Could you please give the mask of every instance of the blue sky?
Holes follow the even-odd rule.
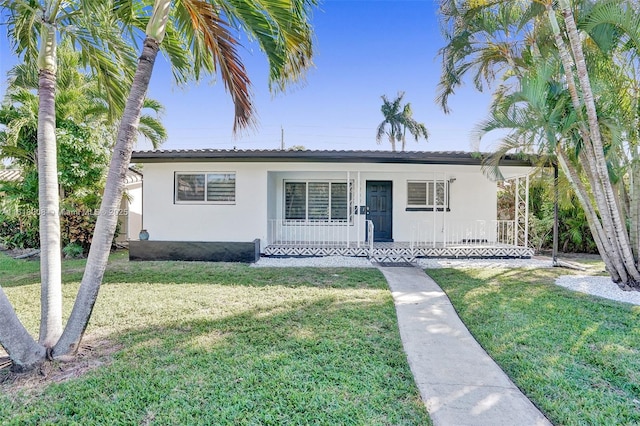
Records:
[[[305,84],[274,96],[268,91],[266,58],[250,44],[241,52],[252,81],[259,123],[256,130],[245,131],[235,137],[232,133],[233,106],[221,83],[205,82],[185,88],[177,87],[172,80],[167,60],[158,58],[148,95],[166,106],[162,119],[169,133],[164,149],[212,148],[217,149],[275,149],[280,147],[281,131],[283,127],[285,146],[301,145],[309,149],[391,149],[388,142],[378,145],[375,140],[376,128],[383,118],[380,110],[382,94],[392,98],[400,91],[405,91],[405,101],[411,103],[415,119],[426,124],[430,134],[429,142],[408,141],[407,150],[472,151],[471,133],[475,125],[486,116],[490,96],[476,92],[470,87],[462,89],[451,99],[452,113],[446,116],[434,101],[441,65],[436,53],[444,43],[440,33],[437,15],[438,2],[434,0],[325,0],[314,13],[313,24],[315,31],[315,67],[308,72]],[[13,61],[7,58],[7,39],[0,41],[0,72],[3,77]],[[139,142],[138,149],[149,149],[149,144]],[[482,143],[482,151],[490,149],[490,143]],[[0,90],[4,91],[4,76]]]

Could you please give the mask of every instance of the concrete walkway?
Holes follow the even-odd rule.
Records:
[[[521,392],[475,340],[461,321],[442,289],[420,269],[415,267],[380,267],[391,289],[395,303],[401,337],[408,361],[426,407],[435,425],[457,426],[468,425],[478,426],[517,425],[551,425],[541,413]]]

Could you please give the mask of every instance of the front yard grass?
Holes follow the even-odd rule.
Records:
[[[508,270],[504,269],[466,270],[443,269],[426,271],[446,292],[460,316],[473,335],[511,378],[554,424],[571,425],[583,424],[587,425],[640,424],[640,307],[580,294],[555,286],[552,281],[559,275],[568,274],[567,270]]]
[[[223,425],[292,424],[416,425],[431,424],[402,351],[392,299],[382,275],[375,269],[252,268],[245,265],[171,262],[129,262],[120,255],[111,260],[87,333],[87,342],[110,340],[119,346],[112,360],[77,378],[16,391],[6,382],[0,393],[0,424],[209,424]],[[0,263],[14,272],[2,275],[5,290],[28,329],[36,335],[39,315],[39,278],[35,266],[1,258]],[[81,264],[64,262],[65,311],[67,315],[78,286]],[[6,371],[0,373],[0,382],[8,377]]]

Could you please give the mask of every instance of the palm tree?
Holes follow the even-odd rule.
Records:
[[[60,200],[64,210],[75,209],[79,203],[92,210],[96,207],[96,200],[102,190],[106,168],[115,139],[114,130],[117,126],[115,118],[109,114],[106,97],[94,75],[79,71],[81,66],[77,52],[72,51],[67,39],[58,48],[59,69],[56,92],[56,127]],[[22,170],[23,182],[6,185],[5,195],[13,199],[23,211],[38,211],[37,184],[37,121],[38,99],[37,94],[38,70],[28,64],[20,64],[9,71],[10,80],[8,89],[0,109],[0,124],[6,126],[0,132],[0,161],[9,159]],[[144,114],[145,126],[140,126],[140,135],[150,140],[154,147],[158,147],[166,138],[166,130],[155,116]],[[31,216],[19,215],[15,216],[30,234],[37,225]],[[146,99],[145,108],[158,114],[164,109],[157,101]],[[69,237],[62,231],[61,240]],[[35,191],[31,183],[36,182]]]
[[[383,103],[381,109],[384,119],[377,128],[376,141],[379,145],[386,134],[394,153],[396,150],[396,142],[402,142],[402,151],[405,151],[406,136],[407,130],[415,139],[417,142],[421,136],[428,140],[428,132],[425,125],[416,121],[413,117],[413,114],[410,103],[403,106],[402,101],[404,96],[404,92],[399,92],[396,98],[391,102],[385,94],[381,96]]]
[[[44,0],[43,2],[1,0],[0,9],[7,20],[8,34],[16,53],[24,58],[26,64],[36,64],[38,71],[38,93],[37,136],[38,140],[37,159],[39,182],[41,261],[41,322],[39,344],[50,349],[58,340],[62,332],[62,315],[60,226],[56,148],[56,115],[55,98],[57,67],[57,44],[60,33],[69,38],[81,53],[83,64],[95,71],[105,89],[114,112],[123,103],[124,95],[121,84],[116,79],[127,81],[126,67],[118,66],[134,64],[134,52],[125,41],[118,30],[121,20],[114,14],[110,14],[108,2]],[[96,22],[103,16],[103,22]]]
[[[613,118],[615,113],[603,103],[607,98],[605,81],[621,74],[616,70],[630,65],[626,60],[617,62],[606,59],[607,55],[594,55],[590,58],[585,53],[595,45],[627,49],[627,58],[634,58],[640,50],[638,25],[633,23],[638,11],[636,2],[579,2],[574,9],[567,1],[517,1],[476,2],[462,5],[454,1],[443,1],[441,6],[448,43],[442,50],[444,60],[440,88],[440,100],[447,111],[447,99],[461,83],[468,72],[475,71],[474,81],[479,88],[499,77],[503,83],[497,88],[493,119],[500,113],[498,122],[509,122],[516,128],[536,127],[546,151],[554,154],[571,182],[589,219],[592,232],[613,279],[624,289],[640,289],[640,275],[626,229],[625,207],[612,181],[624,182],[614,175],[616,169],[628,173],[615,156],[621,153],[615,131],[603,127],[606,116]],[[537,80],[537,86],[529,85],[532,92],[542,93],[543,97],[516,100],[514,88],[527,88],[527,78],[551,62],[558,64],[548,80]],[[566,94],[561,97],[549,97],[548,81],[553,81]],[[565,126],[553,127],[554,119],[565,119]],[[511,104],[509,108],[495,109],[503,100]],[[510,141],[516,143],[523,134],[520,130]],[[551,102],[546,106],[538,101],[546,97]],[[637,140],[628,139],[631,147],[637,148]],[[609,68],[607,73],[598,73],[598,67]],[[630,125],[637,127],[637,112]],[[524,102],[525,108],[516,106],[516,102]],[[579,32],[577,23],[588,32]],[[631,229],[638,229],[637,223],[631,223]],[[621,133],[638,134],[633,130]],[[594,90],[601,90],[596,97]],[[592,62],[588,69],[587,60]],[[624,189],[624,183],[617,186]]]
[[[90,317],[100,287],[118,217],[109,213],[117,210],[122,196],[124,180],[140,120],[140,116],[154,63],[159,50],[163,48],[171,62],[176,80],[181,83],[207,75],[219,73],[235,104],[234,130],[252,125],[254,120],[250,92],[250,82],[238,53],[238,31],[244,32],[257,41],[267,57],[270,67],[270,87],[283,90],[287,84],[298,79],[311,64],[312,46],[309,19],[314,0],[290,0],[243,2],[232,0],[185,0],[178,2],[167,0],[154,0],[151,16],[147,16],[148,10],[144,1],[46,1],[43,14],[20,2],[1,0],[0,7],[10,13],[9,33],[20,53],[35,51],[36,42],[41,36],[41,107],[46,109],[37,116],[43,123],[42,140],[53,140],[52,124],[55,113],[51,92],[55,85],[55,28],[71,28],[68,34],[82,50],[90,67],[107,58],[104,70],[112,73],[100,74],[108,88],[123,88],[122,79],[112,78],[117,74],[128,76],[127,72],[120,70],[116,65],[128,62],[130,50],[123,37],[134,35],[141,29],[145,32],[143,46],[120,123],[100,211],[82,282],[70,317],[60,338],[54,342],[55,346],[38,344],[28,338],[0,287],[0,321],[9,326],[0,329],[0,342],[17,367],[27,368],[42,360],[45,350],[52,357],[60,357],[76,351]],[[31,31],[30,22],[44,22],[36,31]],[[44,177],[48,194],[52,195],[51,181]],[[100,19],[100,25],[91,25],[90,19]],[[52,225],[42,231],[56,233]],[[63,19],[77,20],[72,27]],[[119,99],[117,89],[113,98],[115,104]]]
[[[422,123],[417,122],[413,117],[413,114],[410,103],[407,103],[404,107],[400,118],[401,120],[401,124],[403,129],[402,134],[402,151],[405,152],[406,136],[407,130],[414,138],[417,143],[420,137],[424,137],[425,140],[428,140],[429,135],[426,126]]]
[[[383,104],[381,107],[381,111],[384,117],[384,119],[379,125],[377,129],[376,142],[380,144],[384,135],[386,134],[391,145],[393,153],[396,151],[396,142],[402,140],[403,129],[402,124],[402,110],[401,103],[404,96],[404,92],[399,92],[396,98],[392,101],[389,100],[386,95],[382,95]]]

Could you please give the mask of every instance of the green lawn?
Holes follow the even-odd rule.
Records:
[[[111,261],[87,334],[91,342],[107,339],[120,345],[112,360],[80,377],[17,393],[4,385],[0,398],[1,424],[233,424],[414,425],[431,424],[402,351],[392,299],[382,275],[375,269],[250,268],[246,265],[169,262],[130,263],[120,254]],[[0,282],[26,325],[35,335],[39,313],[38,267],[36,262],[14,261],[0,255]],[[73,261],[64,263],[65,312],[69,312],[83,262]]]
[[[511,378],[550,419],[554,424],[571,425],[599,425],[640,424],[640,307],[614,302],[569,291],[551,284],[558,275],[570,273],[566,270],[507,270],[503,269],[469,270],[442,269],[426,271],[445,290],[462,319],[479,342]]]

